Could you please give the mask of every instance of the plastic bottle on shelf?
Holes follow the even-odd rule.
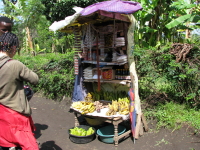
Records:
[[[123,69],[121,69],[121,80],[123,80]]]
[[[115,79],[118,80],[118,69],[116,69],[115,72]]]
[[[117,80],[121,79],[120,78],[120,69],[117,69],[117,73],[118,71],[117,76]]]
[[[122,79],[125,80],[126,78],[126,69],[122,69],[123,71],[122,75]]]
[[[93,51],[92,54],[92,60],[95,61],[96,59],[96,51]]]
[[[130,72],[128,68],[127,71],[128,69],[127,74],[127,78],[130,79],[131,79],[130,76]]]
[[[119,80],[119,69],[117,69],[117,78],[115,79]]]
[[[124,76],[125,80],[129,79],[127,78],[128,74],[128,69],[125,69],[125,78]]]
[[[123,72],[121,68],[120,70],[120,74],[119,72],[120,76],[119,74],[119,80],[122,80],[122,76]]]

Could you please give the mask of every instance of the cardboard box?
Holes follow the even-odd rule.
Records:
[[[103,67],[102,70],[102,79],[105,80],[111,80],[115,79],[115,70],[114,70],[110,67]]]

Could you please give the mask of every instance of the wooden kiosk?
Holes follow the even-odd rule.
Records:
[[[109,12],[101,10],[98,10],[93,13],[86,16],[77,13],[75,17],[70,24],[59,30],[65,32],[73,32],[75,37],[75,51],[74,60],[75,74],[78,75],[82,74],[83,84],[87,92],[102,91],[108,92],[111,91],[119,92],[120,90],[128,92],[131,86],[134,90],[135,100],[135,107],[137,114],[137,121],[135,133],[134,138],[138,139],[139,131],[141,136],[144,128],[146,132],[148,129],[147,125],[141,110],[140,101],[138,91],[138,78],[136,73],[135,64],[133,57],[134,46],[133,39],[134,24],[135,22],[134,17],[130,14],[124,14],[112,12]],[[131,134],[131,130],[127,130],[124,134],[118,135],[118,125],[124,121],[124,120],[128,119],[129,115],[113,116],[107,116],[99,114],[84,114],[84,116],[88,116],[106,122],[110,123],[114,125],[114,143],[116,147],[118,145],[119,139],[127,137]],[[75,115],[75,126],[78,126],[79,124],[77,117],[78,115],[82,115],[80,112],[72,108]],[[109,100],[107,99],[103,99],[104,101]],[[80,66],[82,69],[81,71]]]

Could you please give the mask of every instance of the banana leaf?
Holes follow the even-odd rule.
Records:
[[[183,23],[189,19],[190,19],[192,15],[190,14],[188,14],[177,18],[166,25],[166,28],[170,29],[178,25]]]

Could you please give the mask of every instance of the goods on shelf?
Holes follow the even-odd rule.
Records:
[[[115,40],[115,44],[116,42],[115,46],[118,47],[125,46],[125,38],[123,37],[117,37]]]
[[[92,77],[93,75],[92,79],[98,79],[98,71],[97,68],[93,68],[92,71]],[[102,79],[101,70],[100,68],[99,71],[100,72],[99,75],[100,74],[99,78]]]
[[[124,55],[117,57],[117,61],[119,64],[120,65],[126,64],[127,62],[127,55]]]
[[[92,67],[88,67],[84,69],[83,73],[84,79],[92,79]]]
[[[116,62],[117,60],[117,53],[115,52],[113,52],[112,57],[112,62]]]
[[[128,30],[125,30],[125,27],[128,27],[128,23],[117,21],[115,22],[109,21],[102,24],[103,23],[91,24],[86,24],[80,29],[80,33],[82,38],[78,38],[81,40],[81,44],[82,54],[80,53],[84,59],[83,59],[82,63],[84,63],[83,68],[84,68],[83,75],[84,82],[98,82],[98,89],[100,89],[100,82],[107,82],[112,81],[112,83],[116,83],[120,84],[129,85],[130,77],[129,71],[128,67],[123,66],[128,66],[127,51],[127,37],[126,35]],[[123,82],[115,80],[127,80]],[[101,100],[98,97],[97,100]],[[109,100],[113,100],[110,97]]]
[[[115,74],[114,70],[110,67],[103,67],[102,70],[102,79],[105,80],[110,80],[115,79]]]
[[[129,69],[116,69],[115,74],[115,79],[118,80],[130,80],[130,76]]]

